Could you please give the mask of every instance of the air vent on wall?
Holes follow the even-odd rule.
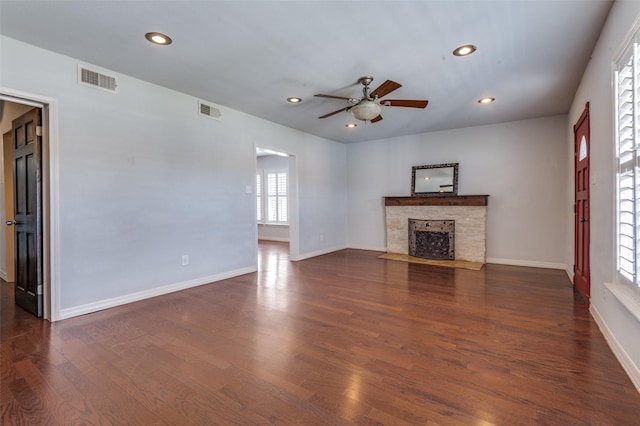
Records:
[[[199,114],[206,117],[217,120],[221,120],[222,113],[218,107],[214,106],[210,103],[205,103],[204,101],[198,100],[198,106]]]
[[[112,93],[117,93],[117,88],[118,86],[115,77],[110,76],[87,68],[79,64],[78,69],[78,83],[86,86],[108,91]]]

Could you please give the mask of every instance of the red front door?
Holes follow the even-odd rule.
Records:
[[[587,103],[584,111],[574,127],[575,161],[575,264],[574,287],[579,293],[585,303],[585,307],[589,309],[590,299],[590,263],[589,254],[590,232],[589,191],[589,154],[590,140],[589,103]]]

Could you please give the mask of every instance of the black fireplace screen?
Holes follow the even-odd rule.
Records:
[[[455,246],[454,242],[455,232],[455,220],[431,220],[409,219],[409,255],[415,257],[437,260],[455,260]]]

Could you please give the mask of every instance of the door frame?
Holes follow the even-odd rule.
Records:
[[[59,248],[59,193],[58,142],[58,103],[57,99],[0,86],[0,99],[12,102],[42,108],[42,123],[43,129],[42,148],[42,232],[43,250],[42,254],[43,276],[43,318],[52,322],[60,319],[60,277]]]
[[[257,173],[257,162],[256,149],[261,148],[288,154],[288,191],[289,223],[289,260],[294,261],[300,260],[299,247],[299,218],[298,195],[298,169],[297,154],[284,149],[272,147],[257,143],[258,144],[254,144],[252,153],[253,157],[254,170],[253,177],[254,175],[253,185],[255,189],[255,177]],[[258,242],[257,227],[256,225],[254,238],[255,244],[255,257],[258,258]],[[256,202],[256,197],[254,196],[254,204],[253,212],[255,220],[255,213],[257,209]]]

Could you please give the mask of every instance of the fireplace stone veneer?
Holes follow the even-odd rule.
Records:
[[[455,259],[476,262],[486,263],[486,241],[487,195],[474,196],[413,197],[385,197],[385,216],[387,244],[388,253],[408,254],[409,243],[408,226],[409,219],[436,220],[455,220]]]

